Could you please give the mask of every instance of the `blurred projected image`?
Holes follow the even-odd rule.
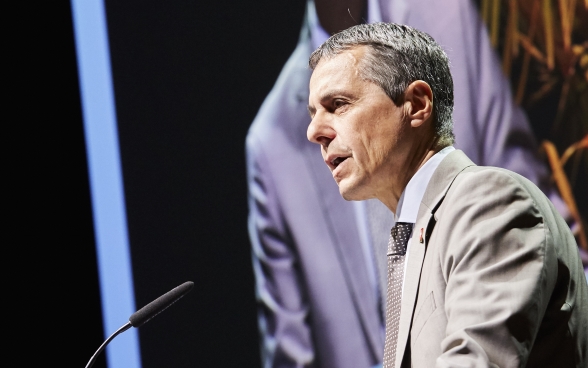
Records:
[[[578,187],[586,174],[586,110],[580,111],[580,103],[586,104],[587,36],[577,41],[572,20],[576,10],[586,12],[586,2],[577,1],[575,7],[558,8],[557,1],[349,0],[317,0],[308,2],[299,42],[249,129],[246,142],[249,206],[249,230],[255,276],[263,367],[318,367],[351,368],[380,366],[384,351],[387,266],[386,253],[395,214],[375,199],[358,202],[345,202],[321,156],[319,147],[307,140],[310,69],[308,65],[310,54],[335,33],[361,23],[390,22],[412,26],[431,35],[449,56],[454,88],[453,130],[455,134],[455,148],[462,150],[477,165],[502,167],[523,175],[541,189],[572,228],[581,249],[587,250],[582,215],[586,209],[578,197]],[[548,104],[541,102],[556,92],[558,97],[551,121],[534,126],[530,109]],[[552,14],[545,8],[544,3],[552,4]],[[550,131],[543,138],[537,131]],[[558,15],[563,8],[566,16]]]
[[[516,103],[524,108],[540,144],[540,155],[550,168],[550,182],[555,185],[570,211],[572,229],[580,247],[580,251],[585,267],[588,263],[588,240],[586,236],[586,219],[588,208],[588,196],[584,189],[588,184],[588,109],[588,101],[588,1],[536,1],[532,0],[500,1],[480,0],[479,4],[482,17],[488,27],[492,45],[497,50],[504,73],[509,78]]]

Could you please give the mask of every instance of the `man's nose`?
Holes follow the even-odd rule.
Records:
[[[335,137],[336,133],[332,127],[326,119],[318,112],[312,119],[308,127],[307,132],[307,136],[308,140],[314,143],[320,144],[326,148]]]

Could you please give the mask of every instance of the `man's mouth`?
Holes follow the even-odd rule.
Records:
[[[338,157],[331,161],[331,163],[333,166],[335,168],[349,157]]]

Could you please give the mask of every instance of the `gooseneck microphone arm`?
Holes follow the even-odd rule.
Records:
[[[102,352],[108,343],[118,335],[123,332],[127,330],[132,326],[130,321],[126,323],[126,324],[121,327],[115,332],[106,339],[90,359],[85,368],[88,368],[92,367],[100,353]]]
[[[128,322],[107,338],[94,354],[87,364],[85,368],[91,368],[99,354],[103,351],[107,344],[118,335],[127,330],[132,326],[137,328],[141,326],[170,306],[190,291],[193,286],[193,282],[188,281],[169,291],[145,306],[131,315]]]

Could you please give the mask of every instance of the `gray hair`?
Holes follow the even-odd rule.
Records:
[[[314,70],[320,60],[324,58],[329,59],[344,51],[359,46],[368,46],[369,51],[362,61],[361,77],[381,87],[397,106],[402,103],[404,92],[411,83],[417,80],[422,80],[429,84],[433,93],[433,113],[436,137],[440,138],[437,145],[442,147],[453,144],[454,140],[452,115],[453,109],[453,82],[449,67],[449,60],[446,54],[430,35],[408,26],[390,23],[374,23],[354,26],[332,36],[310,55],[309,67]]]

